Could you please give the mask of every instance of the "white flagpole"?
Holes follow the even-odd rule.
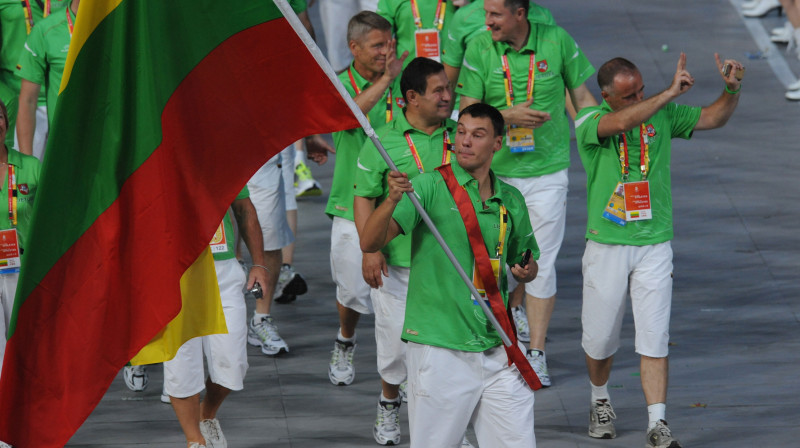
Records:
[[[319,65],[336,88],[355,116],[366,134],[373,142],[391,170],[398,171],[396,166],[385,150],[367,118],[343,86],[332,67],[291,8],[286,0],[274,0],[276,5],[301,39]],[[474,299],[480,306],[486,316],[503,341],[505,346],[511,346],[511,341],[490,309],[478,292],[473,283],[461,266],[430,218],[414,194],[406,194],[459,274],[463,282],[468,286]]]

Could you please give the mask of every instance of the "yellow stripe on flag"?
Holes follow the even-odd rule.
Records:
[[[195,337],[213,334],[222,334],[228,332],[222,308],[220,294],[215,270],[213,257],[208,247],[182,276],[180,282],[182,301],[182,307],[180,313],[131,360],[132,365],[152,364],[166,361],[174,358],[179,348],[187,341]]]
[[[83,0],[79,6],[78,12],[67,58],[60,88],[59,94],[63,91],[68,84],[73,66],[75,60],[82,47],[96,28],[109,14],[121,4],[123,0]]]

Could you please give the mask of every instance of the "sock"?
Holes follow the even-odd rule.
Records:
[[[400,401],[400,397],[398,393],[398,396],[392,399],[389,399],[385,397],[383,393],[381,393],[380,397],[380,401],[382,402],[395,403],[399,403]]]
[[[355,333],[351,338],[346,338],[342,335],[341,328],[339,328],[337,336],[337,339],[343,342],[355,342],[356,338],[356,337]]]
[[[270,314],[262,314],[254,312],[253,319],[253,323],[258,323],[262,321],[264,317],[270,317]]]
[[[647,406],[649,419],[648,430],[654,428],[659,420],[665,420],[666,407],[665,403],[658,403]]]
[[[596,386],[590,382],[592,392],[591,393],[592,402],[600,400],[610,400],[607,387],[609,383],[606,383],[600,386]]]

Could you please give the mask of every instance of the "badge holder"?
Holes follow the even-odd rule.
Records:
[[[486,294],[484,286],[483,281],[477,269],[477,265],[473,264],[473,283],[476,289],[483,298],[485,298]],[[490,258],[491,263],[494,275],[496,279],[499,279],[500,269],[500,258]],[[478,305],[477,301],[473,300],[473,304]]]
[[[0,274],[18,273],[20,269],[20,252],[18,234],[16,229],[12,227],[12,229],[0,231]]]
[[[618,182],[610,198],[602,216],[615,224],[625,227],[626,223],[626,217],[624,193],[624,183]]]
[[[624,184],[625,213],[626,217],[626,221],[636,221],[652,219],[652,214],[649,190],[649,181],[638,181]]]
[[[228,247],[227,240],[224,228],[224,222],[219,225],[209,245],[211,249],[212,254],[219,253],[223,253],[227,251]]]
[[[416,56],[430,58],[440,63],[440,40],[439,31],[434,29],[418,29],[415,33],[415,42]]]
[[[508,147],[512,153],[522,153],[535,151],[535,146],[533,129],[513,125],[509,125],[506,138]]]

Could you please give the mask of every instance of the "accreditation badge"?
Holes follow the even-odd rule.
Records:
[[[225,253],[228,249],[227,239],[224,227],[224,222],[219,225],[209,245],[212,253]]]
[[[20,264],[20,250],[17,230],[14,228],[0,231],[0,274],[3,274],[19,272]]]
[[[477,269],[477,265],[473,262],[473,283],[476,289],[482,297],[486,297],[485,289],[482,278],[479,273]],[[494,275],[499,287],[500,262],[500,258],[490,258],[491,263]],[[477,305],[478,302],[472,301]]]
[[[533,129],[521,127],[514,125],[509,125],[507,135],[507,143],[512,153],[518,153],[531,152],[535,150],[534,135]]]
[[[416,56],[430,58],[440,63],[440,40],[439,31],[435,29],[418,29],[415,33],[415,42]]]
[[[625,196],[624,185],[622,182],[618,182],[611,196],[603,213],[603,218],[607,219],[616,224],[624,227],[626,223]]]
[[[649,181],[641,181],[637,182],[624,183],[625,212],[627,221],[635,221],[652,219],[651,204],[649,190]]]

